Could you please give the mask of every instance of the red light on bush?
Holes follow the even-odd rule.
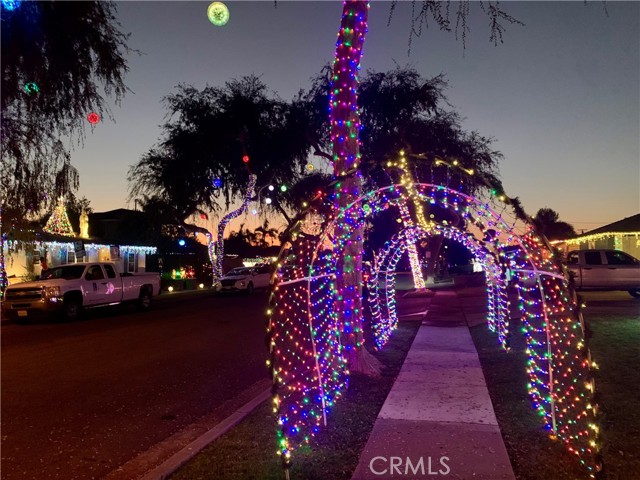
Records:
[[[245,163],[249,163],[250,159],[251,158],[247,155],[245,155],[242,157],[242,161]]]

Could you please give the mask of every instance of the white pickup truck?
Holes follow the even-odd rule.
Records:
[[[579,250],[569,252],[567,256],[567,266],[574,280],[576,288],[580,290],[625,290],[635,297],[640,297],[640,261],[627,253],[616,250],[595,249],[591,250]]]
[[[137,302],[140,308],[149,309],[152,297],[159,294],[160,288],[159,273],[118,274],[115,264],[107,262],[90,262],[64,265],[45,270],[39,280],[9,286],[6,290],[1,312],[8,317],[19,320],[57,312],[66,320],[76,320],[85,308],[119,304],[123,302]]]

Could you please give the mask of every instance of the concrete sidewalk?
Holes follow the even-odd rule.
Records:
[[[380,412],[353,476],[353,480],[400,478],[417,479],[439,477],[481,480],[515,478],[497,422],[475,347],[469,332],[462,305],[468,308],[470,304],[481,305],[480,299],[470,302],[468,296],[487,295],[478,288],[477,293],[465,291],[462,301],[453,289],[437,291],[402,367],[401,371]]]

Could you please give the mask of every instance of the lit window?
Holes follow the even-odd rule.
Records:
[[[138,261],[137,263],[138,258],[137,254],[133,253],[128,253],[126,257],[126,272],[130,273],[134,273],[138,271]]]

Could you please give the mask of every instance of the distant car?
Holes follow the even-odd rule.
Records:
[[[622,251],[602,249],[593,249],[589,250],[570,251],[567,256],[567,266],[573,278],[577,289],[588,290],[625,290],[635,297],[640,297],[640,260]]]
[[[269,285],[271,274],[271,268],[266,265],[251,267],[238,267],[231,270],[220,279],[217,289],[220,292],[243,292],[250,294],[256,289],[266,289]]]

